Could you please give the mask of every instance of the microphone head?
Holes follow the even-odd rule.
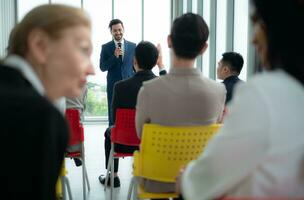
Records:
[[[121,48],[121,44],[122,45],[119,41],[119,43],[117,43],[119,48]]]

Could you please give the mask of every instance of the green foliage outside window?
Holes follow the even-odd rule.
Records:
[[[94,83],[90,82],[89,81],[87,85],[88,87],[88,92],[87,96],[86,105],[85,116],[107,116],[108,114],[107,105],[106,86],[107,85],[101,85]]]

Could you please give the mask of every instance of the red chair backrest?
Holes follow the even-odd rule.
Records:
[[[140,140],[137,136],[135,126],[135,109],[130,109],[121,108],[117,109],[116,114],[115,124],[111,131],[111,141],[114,143],[122,144],[132,146],[137,146],[140,144]]]
[[[67,121],[69,125],[70,133],[69,145],[71,146],[72,145],[78,144],[84,141],[84,133],[83,128],[80,122],[80,118],[79,111],[76,109],[66,109],[65,116]]]

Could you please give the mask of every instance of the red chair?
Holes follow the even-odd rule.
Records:
[[[115,152],[114,151],[114,144],[119,144],[131,146],[135,146],[139,147],[140,141],[138,137],[137,136],[135,126],[135,109],[129,109],[119,108],[116,112],[116,118],[114,127],[111,130],[111,149],[108,162],[107,173],[105,183],[105,191],[108,183],[109,176],[110,174],[111,187],[110,185],[111,191],[110,199],[111,198],[112,200],[113,196],[114,174],[115,173],[110,173],[110,171],[114,172],[114,159],[116,158],[127,157],[133,156],[133,153]]]
[[[80,158],[82,161],[82,168],[83,188],[83,199],[86,200],[86,184],[88,188],[88,191],[90,191],[90,186],[87,172],[86,167],[85,159],[84,140],[84,130],[82,125],[80,122],[80,118],[79,111],[76,109],[67,109],[65,114],[68,124],[69,124],[70,132],[69,146],[78,145],[80,145],[80,149],[78,151],[72,152],[67,152],[66,155],[67,158]]]

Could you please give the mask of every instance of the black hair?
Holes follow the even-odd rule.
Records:
[[[191,13],[186,13],[179,17],[174,20],[170,35],[172,42],[173,50],[177,56],[184,58],[192,59],[196,57],[200,52],[207,40],[209,35],[209,30],[207,25],[203,18],[199,15]]]
[[[226,52],[222,54],[222,57],[221,61],[229,67],[232,72],[236,72],[236,73],[240,74],[241,71],[244,63],[243,57],[238,53],[234,52]]]
[[[267,58],[272,70],[274,69],[281,68],[289,74],[294,77],[304,85],[304,67],[303,63],[304,53],[304,29],[300,27],[304,20],[304,0],[289,0],[283,1],[279,0],[252,0],[255,7],[255,18],[263,23],[267,39],[268,52],[267,53]]]
[[[135,51],[135,57],[138,64],[139,68],[146,70],[150,70],[156,65],[158,57],[159,54],[157,49],[153,43],[146,41],[142,41],[136,46]]]
[[[117,24],[121,24],[122,26],[123,27],[124,27],[123,22],[119,19],[112,19],[110,22],[108,28],[109,26],[110,30],[112,30],[112,26]]]

